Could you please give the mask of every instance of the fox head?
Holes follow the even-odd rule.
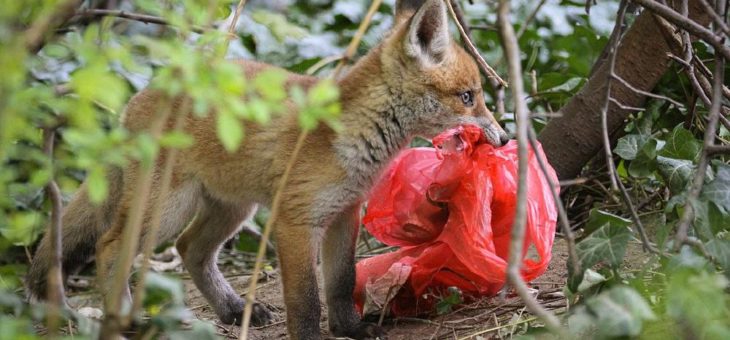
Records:
[[[408,118],[416,133],[430,138],[448,128],[461,124],[474,124],[482,127],[489,143],[499,147],[508,141],[507,135],[486,107],[483,95],[479,70],[473,58],[450,37],[446,4],[441,0],[404,0],[398,2],[396,9],[396,24],[393,34],[384,42],[381,57],[381,64],[387,78],[399,82],[398,86],[402,103],[413,109]]]

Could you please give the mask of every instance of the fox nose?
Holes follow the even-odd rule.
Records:
[[[503,146],[507,144],[511,138],[504,132],[503,132],[499,134],[499,142],[501,143],[500,146]]]

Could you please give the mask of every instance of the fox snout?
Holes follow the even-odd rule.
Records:
[[[496,121],[493,117],[481,116],[483,117],[468,117],[467,119],[463,119],[463,123],[470,124],[474,124],[482,128],[488,143],[496,147],[500,147],[506,144],[510,140],[509,136],[503,129]]]
[[[503,146],[508,143],[510,139],[507,133],[503,130],[501,126],[493,122],[489,122],[488,126],[481,126],[484,132],[488,142],[494,146],[499,147]]]

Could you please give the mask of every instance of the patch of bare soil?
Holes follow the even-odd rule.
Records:
[[[486,339],[507,337],[524,329],[533,318],[526,310],[520,299],[507,293],[507,296],[487,298],[456,308],[452,313],[428,318],[397,318],[385,317],[382,325],[388,334],[388,339],[453,339],[482,337]],[[567,275],[566,266],[567,252],[564,240],[557,239],[553,249],[553,257],[546,273],[531,284],[539,301],[550,310],[563,311],[567,303],[562,292]],[[270,307],[276,316],[276,321],[272,324],[251,329],[249,339],[286,339],[285,309],[281,292],[280,276],[275,273],[260,281],[256,296],[258,301]],[[187,304],[199,319],[209,321],[215,324],[219,334],[229,338],[238,338],[239,326],[221,324],[191,281],[187,280],[185,284],[187,293]],[[244,294],[248,286],[249,276],[235,275],[228,279],[236,290]],[[323,335],[327,338],[333,338],[327,329],[326,306],[322,306],[322,318],[320,326]],[[320,288],[320,300],[324,301],[323,292]]]
[[[529,325],[533,327],[540,325],[526,309],[520,299],[508,292],[502,296],[487,298],[459,307],[447,314],[423,318],[385,317],[382,325],[388,334],[388,339],[485,339],[508,338],[523,331]],[[553,248],[552,259],[546,273],[531,283],[539,302],[548,309],[558,313],[566,310],[567,302],[563,292],[567,276],[566,262],[568,256],[566,241],[557,238]],[[286,339],[286,314],[281,291],[280,275],[270,267],[259,280],[256,297],[258,302],[265,304],[273,312],[275,319],[274,323],[261,327],[255,327],[250,330],[250,339]],[[179,272],[183,280],[186,294],[186,304],[198,319],[208,321],[215,325],[218,334],[224,338],[237,339],[239,335],[239,326],[222,324],[182,268],[178,266],[170,271]],[[243,296],[248,288],[250,273],[242,268],[251,268],[253,259],[251,254],[245,254],[237,252],[223,252],[220,259],[221,268],[231,284]],[[100,307],[99,295],[94,292],[83,291],[70,294],[70,304],[78,309],[84,307]],[[639,243],[629,243],[624,267],[631,268],[646,260]],[[326,306],[322,305],[320,328],[325,338],[333,338],[327,329]],[[320,289],[320,301],[324,301],[323,291]],[[320,276],[320,288],[323,281]]]

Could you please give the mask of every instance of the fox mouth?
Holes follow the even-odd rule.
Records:
[[[489,126],[485,127],[482,127],[482,130],[486,139],[488,143],[496,147],[500,147],[504,145],[508,141],[508,137],[505,133],[501,134],[494,129]]]

